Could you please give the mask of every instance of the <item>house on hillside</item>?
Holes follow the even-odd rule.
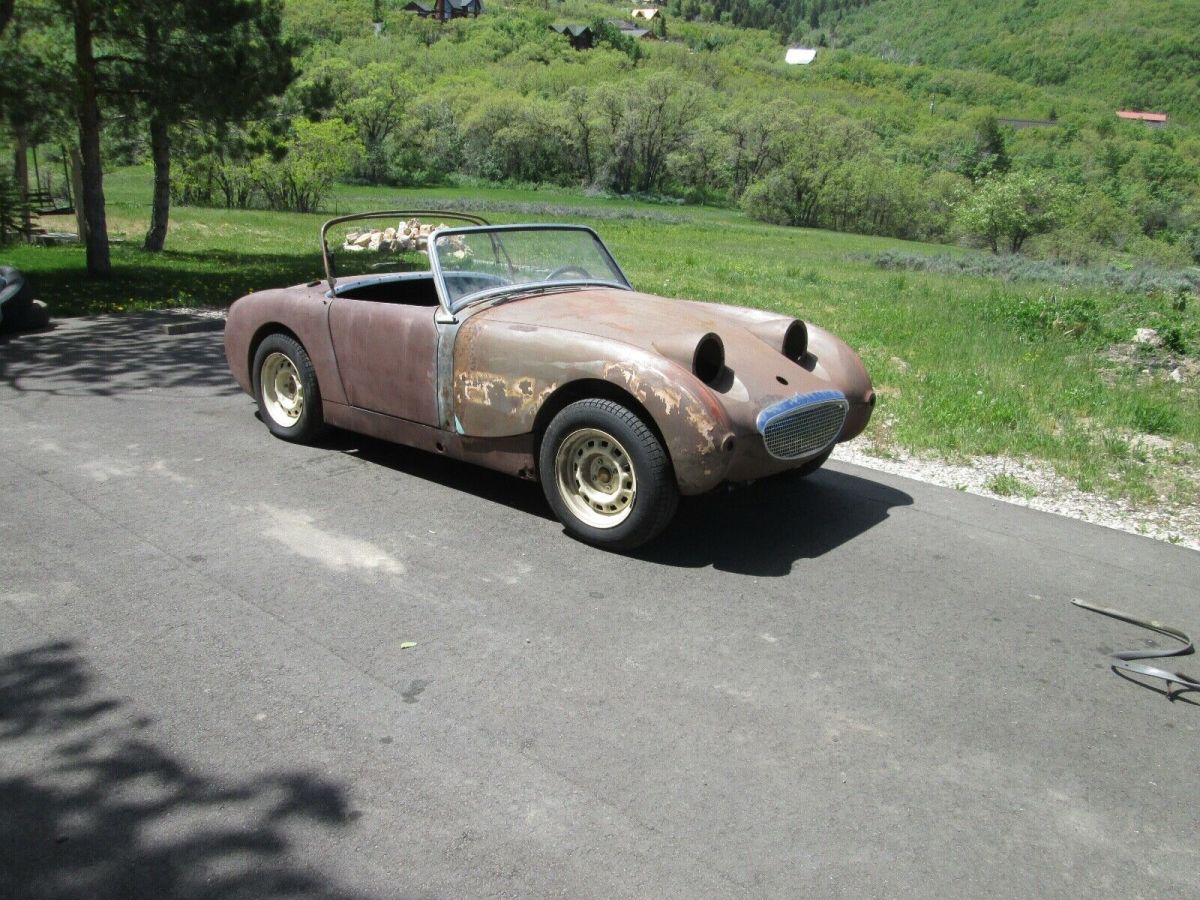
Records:
[[[595,36],[591,29],[588,25],[561,23],[555,23],[550,26],[557,33],[567,36],[573,48],[577,50],[591,49],[595,42]]]
[[[631,17],[637,19],[643,19],[649,21],[659,18],[662,14],[661,10],[657,8],[652,7],[650,8],[641,8],[632,10]]]
[[[1031,128],[1037,128],[1058,127],[1058,120],[1046,119],[1032,119],[1010,118],[998,117],[997,121],[1000,125],[1004,125],[1012,128],[1015,130],[1021,130]]]
[[[1143,122],[1147,127],[1156,128],[1162,128],[1167,126],[1168,122],[1168,114],[1164,113],[1140,111],[1118,110],[1115,115],[1123,120],[1138,121]]]
[[[484,12],[482,0],[436,0],[434,7],[435,17],[444,21],[454,18],[469,16],[476,17]]]
[[[792,47],[787,49],[785,56],[785,62],[790,65],[808,65],[814,60],[817,52],[815,48]]]
[[[433,2],[421,2],[421,0],[410,0],[410,2],[401,7],[401,11],[416,13],[419,17],[427,17],[433,14],[434,10],[434,6]]]
[[[607,24],[611,25],[619,30],[622,35],[630,37],[636,40],[658,40],[658,35],[648,29],[640,28],[628,21],[614,20],[608,20]]]

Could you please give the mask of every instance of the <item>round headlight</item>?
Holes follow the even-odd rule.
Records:
[[[717,334],[710,332],[702,337],[697,344],[693,355],[692,366],[693,373],[704,383],[709,384],[716,380],[724,368],[725,364],[725,351],[723,342]]]

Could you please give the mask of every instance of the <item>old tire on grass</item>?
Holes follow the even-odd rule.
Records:
[[[634,412],[611,400],[587,399],[570,404],[556,415],[543,435],[539,455],[539,473],[544,493],[557,518],[573,536],[589,544],[610,550],[629,550],[646,543],[659,534],[672,519],[678,504],[678,491],[669,457],[655,433]]]
[[[299,342],[286,334],[273,334],[263,340],[256,351],[252,369],[254,393],[262,420],[274,436],[293,442],[311,442],[325,430],[319,386],[310,358]]]

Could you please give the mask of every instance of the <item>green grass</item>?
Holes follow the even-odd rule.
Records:
[[[1134,351],[1128,344],[1136,327],[1176,328],[1193,355],[1200,344],[1200,302],[1180,303],[1178,295],[932,271],[888,271],[873,263],[881,252],[940,253],[945,249],[886,239],[762,225],[732,210],[618,201],[560,189],[523,190],[479,187],[414,190],[343,187],[336,194],[337,211],[455,202],[496,211],[485,214],[496,222],[561,219],[591,224],[601,233],[637,288],[651,293],[740,304],[798,315],[835,331],[862,354],[881,395],[868,436],[882,453],[893,447],[948,456],[1003,455],[1044,461],[1085,488],[1144,502],[1200,503],[1200,411],[1196,382],[1174,383],[1164,374],[1186,357]],[[225,306],[245,292],[320,278],[317,231],[325,216],[175,208],[166,253],[150,255],[138,249],[147,222],[149,175],[143,168],[117,172],[106,180],[111,228],[128,238],[114,249],[115,277],[101,282],[84,277],[82,248],[7,248],[4,259],[25,270],[58,316],[176,306]]]
[[[1015,476],[1008,473],[1002,473],[994,476],[985,484],[986,488],[999,496],[1008,497],[1021,497],[1027,499],[1031,499],[1036,496],[1037,492],[1033,486]]]

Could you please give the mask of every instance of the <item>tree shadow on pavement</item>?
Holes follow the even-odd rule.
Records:
[[[344,788],[312,773],[294,771],[228,779],[203,774],[152,741],[153,722],[132,713],[123,701],[93,696],[91,675],[71,643],[52,643],[0,657],[0,885],[0,896],[18,898],[136,897],[204,898],[351,897],[319,872],[311,859],[302,863],[292,858],[288,831],[294,827],[342,828],[353,820]]]
[[[176,396],[199,393],[206,395],[240,393],[225,359],[221,334],[212,332],[174,336],[163,335],[159,326],[174,319],[168,314],[150,312],[61,321],[51,330],[0,337],[0,384],[22,393],[37,393],[64,396],[100,396],[118,398],[130,394],[172,390]]]

